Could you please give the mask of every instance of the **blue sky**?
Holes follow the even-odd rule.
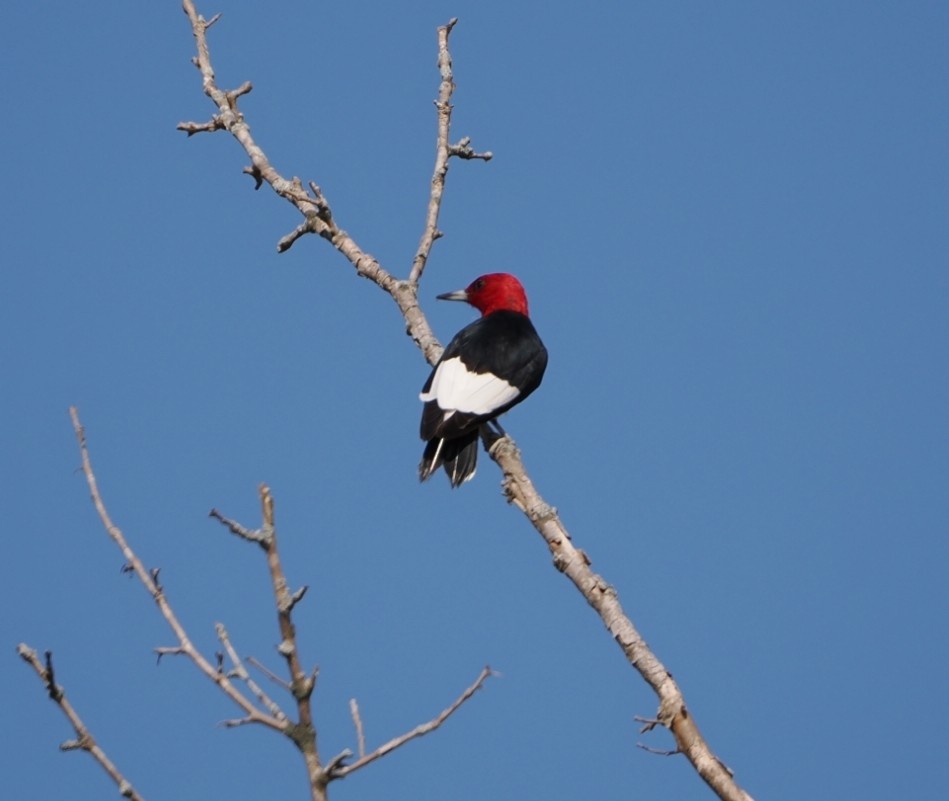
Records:
[[[496,154],[491,164],[452,162],[438,241],[422,286],[423,307],[442,342],[474,317],[470,309],[433,300],[484,272],[507,270],[521,277],[552,360],[542,388],[505,420],[535,481],[681,686],[704,734],[757,799],[936,797],[945,792],[949,442],[949,225],[947,3],[604,3],[562,8],[520,4],[226,2],[210,40],[219,83],[256,87],[241,103],[255,136],[279,171],[321,184],[342,227],[391,271],[406,276],[422,227],[434,149],[435,29],[454,15],[455,136]],[[316,711],[324,754],[355,745],[347,701],[358,698],[371,747],[436,715],[488,664],[502,673],[440,731],[333,787],[333,798],[711,798],[684,760],[649,755],[634,745],[670,746],[663,732],[641,737],[632,716],[654,714],[656,701],[573,588],[552,568],[543,541],[500,496],[498,470],[484,458],[475,481],[452,493],[443,477],[417,485],[419,389],[428,372],[391,302],[316,237],[278,256],[275,243],[299,222],[293,209],[240,173],[247,160],[225,133],[186,138],[174,125],[208,118],[185,16],[169,3],[13,4],[0,11],[6,121],[0,132],[6,171],[0,334],[3,489],[8,530],[0,584],[7,710],[4,785],[10,798],[106,798],[115,791],[88,757],[56,751],[71,731],[13,649],[19,641],[54,650],[59,679],[103,746],[147,799],[305,797],[302,767],[289,745],[264,730],[217,728],[236,712],[182,660],[156,665],[151,649],[172,640],[144,591],[120,573],[122,561],[89,506],[66,408],[79,406],[110,513],[163,583],[196,644],[213,653],[215,620],[225,622],[239,650],[278,668],[276,628],[263,559],[206,518],[210,507],[255,526],[258,482],[272,485],[288,578],[312,589],[296,615],[305,661],[321,665]]]

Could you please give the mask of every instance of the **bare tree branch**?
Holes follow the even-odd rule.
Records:
[[[674,756],[682,753],[677,749],[658,749],[636,742],[637,747],[649,753],[661,756]]]
[[[409,275],[409,283],[417,285],[426,266],[433,244],[443,234],[438,229],[438,221],[450,157],[457,156],[465,159],[478,158],[488,161],[492,158],[492,153],[476,154],[470,149],[470,138],[466,137],[455,146],[449,143],[452,106],[450,101],[455,88],[453,77],[451,55],[448,48],[449,36],[458,19],[453,17],[447,24],[438,28],[438,66],[441,76],[441,81],[438,98],[435,102],[437,113],[437,136],[435,164],[431,182],[430,196],[423,233]]]
[[[215,627],[217,635],[233,665],[231,675],[243,681],[258,700],[270,713],[274,718],[285,722],[288,718],[280,708],[251,677],[233,646],[226,629],[223,624],[217,623]]]
[[[291,203],[304,218],[300,226],[281,240],[280,249],[285,250],[306,233],[316,233],[328,241],[344,255],[360,276],[370,279],[394,299],[405,319],[408,332],[431,365],[437,360],[442,350],[418,304],[417,297],[418,285],[416,281],[396,279],[373,257],[362,250],[352,238],[338,226],[330,210],[329,201],[314,183],[309,184],[312,195],[306,192],[299,178],[288,179],[278,173],[254,139],[234,98],[218,87],[210,58],[207,36],[209,24],[197,11],[193,0],[183,0],[183,8],[190,21],[197,48],[197,56],[194,61],[201,74],[203,90],[215,105],[221,124],[213,130],[227,130],[240,144],[251,161],[250,172],[259,184],[266,182],[277,195]],[[180,123],[177,129],[190,133],[194,123]],[[435,203],[435,225],[441,199]]]
[[[672,732],[678,752],[684,754],[699,774],[720,797],[729,801],[750,801],[751,797],[736,784],[730,770],[714,755],[686,706],[683,694],[671,674],[650,649],[621,606],[617,592],[603,577],[592,571],[590,558],[575,546],[556,509],[547,503],[535,488],[526,471],[515,443],[508,435],[493,441],[490,452],[504,473],[503,486],[507,498],[523,512],[548,545],[556,568],[567,576],[597,613],[632,665],[656,693],[660,702],[656,720]]]
[[[424,232],[407,281],[397,280],[376,260],[361,250],[354,240],[337,226],[325,197],[308,195],[297,178],[289,181],[277,173],[251,135],[232,93],[222,92],[215,82],[206,36],[209,25],[196,11],[193,0],[183,0],[184,9],[190,19],[198,50],[196,62],[202,74],[204,90],[216,105],[223,127],[236,138],[250,158],[256,179],[268,183],[276,193],[293,204],[306,220],[280,243],[289,246],[307,232],[318,233],[346,256],[358,274],[371,280],[394,299],[403,315],[407,330],[429,363],[435,363],[442,350],[417,302],[418,285],[433,243],[439,236],[437,222],[449,156],[490,159],[490,153],[476,154],[466,138],[454,146],[449,145],[451,97],[454,86],[448,37],[456,19],[439,29],[439,67],[442,79],[437,105],[439,128],[436,162]],[[590,568],[591,559],[574,545],[556,509],[546,502],[531,482],[514,440],[508,435],[496,436],[485,429],[485,444],[490,446],[490,454],[502,470],[505,496],[528,517],[545,541],[553,557],[554,566],[571,580],[600,618],[629,661],[659,697],[658,720],[672,732],[677,747],[716,794],[726,801],[751,801],[751,796],[739,787],[724,764],[714,754],[687,709],[682,692],[666,668],[651,651],[620,605],[616,590]],[[352,771],[362,760],[337,772]],[[178,128],[192,134],[187,124],[182,124]]]
[[[80,448],[82,467],[94,506],[106,531],[122,552],[130,571],[135,574],[153,599],[178,641],[177,646],[155,649],[159,656],[166,654],[187,655],[202,673],[216,685],[254,722],[262,724],[282,732],[286,724],[273,716],[264,713],[245,697],[223,672],[209,662],[194,645],[173,609],[157,579],[158,569],[148,570],[127,542],[122,532],[111,520],[99,490],[87,447],[85,432],[81,424],[76,407],[70,407],[69,413]]]
[[[350,710],[356,732],[359,758],[363,758],[366,754],[365,734],[357,700],[353,697],[350,701]]]
[[[60,747],[63,751],[80,750],[86,751],[102,767],[117,786],[122,797],[135,801],[145,801],[122,774],[98,744],[69,701],[64,688],[56,683],[53,668],[51,651],[45,651],[45,664],[40,661],[36,651],[24,643],[17,645],[17,652],[24,661],[31,665],[46,687],[49,696],[57,705],[69,721],[76,735],[76,739],[64,742]]]
[[[248,657],[247,662],[262,672],[269,679],[275,683],[279,684],[282,688],[289,692],[290,690],[290,685],[282,678],[276,675],[265,666],[253,657]]]
[[[449,707],[444,710],[435,718],[426,723],[421,724],[409,732],[392,739],[367,755],[363,755],[351,765],[339,767],[332,774],[332,779],[343,778],[360,769],[411,741],[433,731],[438,728],[482,687],[484,683],[493,673],[488,665],[481,672],[473,684],[464,691]],[[359,723],[356,729],[362,729]],[[355,714],[354,719],[359,719]]]
[[[434,722],[417,727],[414,731],[366,756],[360,728],[360,761],[350,769],[342,765],[352,754],[347,750],[322,766],[317,747],[317,734],[312,712],[311,697],[316,686],[318,667],[306,673],[300,660],[292,611],[306,593],[306,586],[291,592],[285,577],[278,550],[273,497],[268,486],[262,484],[259,488],[262,511],[262,526],[254,532],[214,510],[210,514],[233,533],[265,550],[274,595],[281,640],[276,650],[285,658],[291,680],[287,683],[254,661],[269,676],[289,691],[296,701],[298,720],[291,721],[274,700],[251,678],[222,624],[216,624],[216,632],[224,651],[217,654],[213,665],[194,646],[177,618],[158,581],[158,569],[147,570],[118,527],[112,522],[101,496],[88,452],[85,433],[75,407],[70,407],[70,416],[80,447],[82,467],[94,505],[107,532],[126,557],[126,570],[136,575],[151,595],[177,638],[179,644],[155,648],[159,658],[165,655],[185,655],[244,712],[244,716],[223,721],[222,725],[229,728],[255,723],[262,723],[286,736],[296,744],[304,759],[308,775],[312,801],[325,801],[329,782],[365,765],[411,739],[436,728],[466,700],[483,681],[487,673]],[[139,798],[98,747],[66,700],[63,691],[54,681],[51,656],[48,651],[44,668],[33,650],[22,644],[17,650],[23,659],[31,664],[44,681],[51,698],[58,703],[73,725],[78,738],[63,745],[63,749],[81,749],[89,751],[120,785],[123,796]],[[239,691],[232,678],[243,682],[260,704],[269,711],[264,712]],[[230,671],[224,669],[225,652],[233,667]]]
[[[211,509],[209,516],[219,521],[235,535],[245,540],[258,543],[266,550],[267,544],[266,539],[268,535],[260,529],[256,530],[249,530],[238,523],[224,516],[216,509]]]
[[[289,689],[297,704],[298,720],[294,725],[285,727],[284,732],[296,745],[303,756],[310,782],[315,792],[325,793],[325,786],[330,780],[321,763],[317,743],[317,734],[312,715],[311,697],[316,685],[315,676],[308,675],[304,670],[299,655],[296,633],[291,614],[298,597],[290,593],[279,556],[274,515],[274,501],[269,487],[261,483],[259,490],[262,509],[262,525],[256,536],[246,538],[264,546],[277,610],[281,641],[277,649],[286,661],[290,677]],[[212,510],[212,515],[231,530],[247,530]]]

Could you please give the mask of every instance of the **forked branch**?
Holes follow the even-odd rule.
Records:
[[[351,707],[360,745],[360,758],[350,765],[338,767],[331,778],[342,778],[360,769],[415,739],[431,732],[438,728],[482,687],[485,681],[494,674],[489,666],[485,666],[473,684],[469,687],[448,707],[433,719],[400,736],[393,738],[368,754],[364,754],[364,737],[362,731],[362,723],[357,706],[353,701]]]
[[[481,154],[475,153],[470,146],[470,137],[465,137],[456,146],[449,143],[452,108],[451,98],[455,88],[449,42],[450,33],[457,23],[457,18],[453,18],[445,25],[438,28],[438,67],[441,77],[438,98],[435,102],[437,113],[437,132],[435,164],[431,182],[430,195],[423,233],[409,275],[410,284],[417,285],[425,268],[434,242],[442,236],[438,223],[450,158],[454,156],[466,159],[479,158],[487,162],[493,155],[489,152]]]
[[[125,558],[128,571],[134,573],[154,601],[177,639],[177,646],[155,649],[159,656],[166,654],[187,656],[201,672],[243,711],[249,722],[261,723],[280,732],[284,729],[285,723],[276,717],[261,710],[241,692],[226,674],[204,656],[194,645],[177,616],[158,580],[158,569],[149,570],[128,543],[122,531],[112,521],[100,492],[89,454],[85,432],[80,420],[76,407],[71,407],[69,411],[73,428],[79,444],[83,473],[88,486],[91,498],[106,532],[119,548]]]
[[[434,242],[441,236],[437,223],[450,157],[489,159],[491,153],[477,154],[465,138],[456,145],[450,145],[451,96],[454,89],[453,70],[448,44],[456,19],[438,30],[438,64],[442,79],[436,104],[438,119],[438,137],[431,191],[422,237],[407,279],[398,280],[337,225],[327,199],[320,193],[307,194],[298,178],[287,179],[277,173],[252,137],[232,93],[223,92],[216,84],[207,41],[208,23],[198,14],[192,0],[182,0],[197,43],[198,54],[195,61],[202,74],[204,91],[214,102],[221,125],[214,124],[213,130],[225,129],[237,139],[251,160],[251,173],[295,206],[305,220],[280,243],[288,247],[306,233],[316,233],[331,242],[349,261],[359,275],[368,278],[394,299],[404,317],[406,329],[430,364],[436,361],[442,350],[417,302],[418,285]],[[736,783],[730,771],[712,752],[687,708],[681,690],[663,664],[653,654],[621,606],[615,589],[591,569],[590,557],[575,547],[556,509],[545,501],[531,481],[514,440],[507,436],[485,438],[492,457],[502,470],[504,491],[508,500],[520,509],[543,538],[552,555],[555,567],[566,575],[594,609],[631,664],[660,699],[657,720],[672,732],[678,752],[684,754],[704,781],[725,801],[751,801],[751,797]],[[191,134],[194,123],[181,123],[178,128]]]
[[[317,745],[317,733],[313,718],[311,700],[316,684],[316,671],[309,673],[304,670],[299,654],[295,627],[292,618],[292,609],[306,590],[290,593],[277,546],[277,532],[275,522],[275,503],[269,487],[263,483],[259,488],[262,511],[262,526],[254,533],[212,509],[211,515],[236,534],[263,547],[265,551],[274,596],[281,639],[277,649],[286,662],[290,678],[289,689],[296,703],[298,718],[295,724],[286,724],[283,731],[295,744],[303,756],[311,787],[322,794],[329,779],[322,765]],[[254,691],[258,698],[265,697],[262,690],[254,684]]]
[[[306,586],[291,592],[278,552],[274,499],[268,486],[262,484],[259,489],[263,520],[259,529],[250,530],[213,509],[211,515],[236,535],[261,547],[265,551],[274,597],[281,640],[277,649],[286,662],[290,679],[287,683],[270,672],[264,671],[291,693],[297,705],[297,720],[291,720],[278,705],[249,675],[224,626],[218,622],[216,630],[223,649],[213,664],[195,648],[176,615],[159,582],[157,569],[148,570],[110,517],[100,492],[89,454],[85,432],[76,408],[71,407],[70,416],[80,449],[82,468],[92,500],[106,531],[125,556],[128,572],[134,573],[152,597],[178,640],[176,645],[154,649],[160,655],[185,655],[244,712],[244,716],[224,721],[225,726],[234,727],[252,723],[262,723],[291,739],[302,753],[307,771],[312,801],[325,801],[328,784],[382,757],[408,742],[437,728],[478,690],[491,672],[486,667],[478,678],[453,704],[436,718],[389,742],[367,755],[360,730],[360,759],[348,767],[343,762],[352,755],[348,750],[323,765],[320,758],[311,701],[319,670],[306,671],[300,658],[292,612],[306,592]],[[74,711],[54,678],[51,653],[47,652],[45,666],[33,650],[21,644],[18,649],[20,656],[31,665],[44,682],[51,698],[56,702],[73,725],[78,738],[63,745],[66,750],[81,749],[89,752],[114,779],[125,797],[135,799],[140,798],[99,747]],[[242,694],[234,680],[246,686],[255,701]],[[225,653],[233,666],[228,671],[224,667]]]

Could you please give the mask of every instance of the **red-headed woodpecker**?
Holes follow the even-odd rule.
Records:
[[[540,385],[547,363],[547,352],[528,316],[527,297],[521,284],[512,274],[494,273],[478,277],[466,289],[436,296],[442,300],[465,301],[480,311],[483,316],[455,334],[419,394],[424,404],[420,428],[421,438],[427,442],[419,468],[420,481],[424,481],[443,465],[453,488],[474,477],[476,469],[479,429],[526,398]]]

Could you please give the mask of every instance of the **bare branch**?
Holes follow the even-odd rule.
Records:
[[[194,645],[176,615],[157,580],[158,570],[148,570],[127,542],[122,532],[111,520],[99,490],[87,447],[85,431],[80,421],[76,407],[69,407],[70,418],[79,444],[82,462],[82,471],[86,479],[94,506],[107,533],[120,549],[129,567],[149,593],[178,640],[178,646],[155,649],[159,656],[172,653],[187,655],[203,674],[215,684],[251,719],[280,731],[285,730],[285,724],[273,716],[263,713],[237,689],[230,679],[209,662]]]
[[[262,672],[267,678],[276,683],[289,692],[290,691],[290,687],[289,683],[271,671],[254,657],[248,657],[247,662]]]
[[[236,109],[236,102],[238,98],[246,94],[248,94],[252,91],[253,87],[250,81],[246,81],[236,89],[226,93],[226,96],[231,106]]]
[[[321,222],[316,212],[309,212],[305,221],[301,223],[278,241],[277,248],[278,252],[282,253],[289,249],[295,242],[303,236],[309,233],[319,233]]]
[[[475,152],[470,145],[470,137],[465,137],[456,144],[449,147],[449,155],[453,156],[466,160],[480,160],[489,161],[493,158],[493,154],[490,150],[483,153]]]
[[[287,717],[281,709],[250,676],[231,642],[227,631],[223,624],[217,623],[215,627],[217,635],[233,665],[233,673],[239,680],[243,681],[258,700],[269,712],[273,717],[286,723]]]
[[[356,732],[359,757],[361,758],[365,757],[366,750],[365,743],[365,738],[362,720],[360,714],[359,708],[356,698],[350,699],[350,710]]]
[[[179,646],[164,646],[162,647],[157,647],[153,649],[157,656],[157,662],[160,663],[162,656],[172,656],[187,655],[187,653],[183,647]]]
[[[208,23],[196,10],[193,0],[183,0],[182,6],[190,21],[197,48],[196,64],[202,76],[203,91],[216,106],[223,128],[236,138],[251,160],[252,168],[262,181],[267,183],[277,195],[294,205],[305,218],[313,207],[314,199],[307,195],[299,180],[287,180],[277,171],[253,138],[236,101],[245,87],[229,92],[223,91],[217,84],[211,63],[207,35]],[[359,274],[374,281],[391,294],[395,280],[374,258],[360,249],[352,238],[337,226],[330,215],[318,215],[312,225],[313,232],[326,239],[347,258]],[[281,242],[289,248],[285,237]]]
[[[263,177],[259,171],[254,165],[251,165],[243,168],[242,173],[249,175],[255,179],[255,191],[260,189],[263,184]]]
[[[681,691],[664,665],[654,655],[623,610],[615,589],[591,569],[591,558],[573,545],[556,509],[544,500],[529,478],[514,440],[507,435],[484,434],[492,457],[502,470],[504,492],[508,500],[523,512],[548,545],[556,568],[570,579],[599,616],[633,666],[659,697],[658,721],[672,732],[677,746],[708,785],[725,801],[752,801],[711,750],[688,711]],[[435,168],[425,228],[408,280],[396,280],[378,261],[361,250],[353,239],[338,227],[329,210],[329,202],[319,194],[323,212],[307,219],[307,231],[296,230],[280,241],[288,247],[311,228],[334,245],[350,262],[358,274],[371,280],[392,297],[402,313],[407,330],[429,363],[433,364],[443,351],[417,301],[418,284],[434,241],[441,235],[436,227],[449,157],[489,160],[491,153],[475,153],[466,138],[453,145],[449,144],[451,102],[454,83],[448,40],[456,19],[438,30],[439,52],[438,64],[442,79],[436,105],[439,129]],[[198,45],[197,64],[202,74],[205,93],[213,100],[226,129],[243,145],[259,178],[270,185],[277,194],[294,204],[305,218],[315,202],[295,181],[286,181],[270,164],[260,147],[254,142],[241,115],[215,83],[206,38],[207,23],[195,12],[193,0],[182,0]],[[339,769],[336,775],[344,775],[378,756],[375,751],[348,767]]]
[[[230,530],[234,534],[239,537],[248,541],[256,543],[266,549],[267,545],[266,541],[267,537],[266,533],[261,530],[251,530],[246,528],[235,521],[224,516],[216,509],[211,508],[209,516],[217,520]]]
[[[437,227],[450,158],[455,155],[465,159],[478,158],[490,160],[491,154],[475,155],[469,146],[471,138],[465,137],[458,146],[449,144],[452,107],[451,98],[455,88],[453,77],[452,60],[448,47],[450,34],[458,19],[453,17],[446,25],[438,28],[438,66],[441,78],[438,98],[435,102],[437,113],[437,135],[435,164],[431,182],[430,195],[424,228],[408,279],[410,284],[417,285],[426,266],[433,244],[443,234]]]
[[[640,733],[647,733],[653,730],[657,726],[662,724],[660,720],[653,718],[647,718],[636,715],[633,719],[644,724],[640,730]]]
[[[660,702],[657,721],[670,730],[675,738],[677,751],[685,755],[708,785],[725,801],[751,801],[751,797],[735,783],[733,777],[711,750],[686,707],[683,695],[672,675],[652,652],[622,608],[616,590],[591,569],[591,561],[585,553],[575,547],[555,508],[546,502],[535,488],[526,471],[515,443],[506,436],[492,442],[489,453],[505,474],[502,484],[507,499],[522,510],[549,547],[555,567],[569,578],[597,613],[632,665],[656,693]]]
[[[677,749],[670,750],[666,749],[658,749],[636,742],[637,747],[649,753],[661,756],[674,756],[682,753]]]
[[[262,523],[261,530],[266,536],[266,555],[277,611],[281,640],[278,651],[286,660],[290,678],[290,690],[297,704],[298,718],[297,723],[285,732],[297,746],[303,756],[314,794],[323,793],[328,780],[321,764],[317,744],[317,735],[313,720],[311,698],[316,685],[315,673],[309,676],[302,666],[297,645],[296,632],[292,617],[292,609],[306,590],[291,594],[282,566],[277,547],[274,501],[269,487],[262,483],[259,488],[262,511]]]
[[[330,779],[337,778],[340,770],[343,769],[345,761],[353,756],[351,749],[345,749],[330,760],[327,764],[325,774]]]
[[[132,801],[145,801],[122,774],[95,740],[67,698],[64,688],[56,683],[54,674],[51,651],[45,651],[45,663],[40,661],[36,651],[24,643],[17,645],[17,654],[33,668],[46,687],[48,695],[57,705],[69,721],[76,735],[76,739],[64,742],[60,747],[63,751],[78,750],[86,751],[103,768],[119,789],[120,795]]]
[[[304,218],[304,222],[280,240],[278,247],[284,252],[306,233],[316,233],[329,242],[344,255],[359,275],[372,281],[393,298],[406,322],[408,332],[430,363],[434,364],[442,350],[417,302],[417,281],[401,281],[395,278],[373,257],[361,249],[357,244],[335,221],[328,200],[314,183],[308,184],[315,196],[308,195],[298,180],[288,180],[277,171],[254,139],[234,98],[229,99],[228,94],[218,87],[211,62],[207,36],[208,23],[197,13],[193,0],[183,0],[183,8],[190,21],[197,48],[195,63],[202,76],[203,91],[214,103],[221,126],[215,130],[225,129],[236,139],[250,159],[252,165],[244,170],[252,175],[259,186],[266,183],[280,196],[292,204]],[[450,58],[447,54],[447,35],[454,22],[445,27],[446,55],[450,81]],[[191,133],[186,123],[182,123],[178,129]],[[317,213],[315,220],[307,214],[315,209]],[[450,115],[450,103],[444,112]],[[448,136],[446,132],[444,142],[447,148]]]
[[[209,121],[204,123],[190,122],[182,122],[177,125],[175,129],[186,132],[189,137],[197,133],[206,132],[212,132],[224,129],[225,125],[219,116],[215,116]]]
[[[438,728],[482,687],[484,683],[493,673],[488,665],[481,672],[473,684],[464,691],[449,707],[444,710],[435,718],[398,737],[394,738],[367,755],[361,755],[359,759],[351,765],[339,767],[330,777],[332,779],[343,778],[393,751],[411,741],[433,731]]]
[[[242,718],[226,719],[217,724],[223,728],[235,728],[256,722],[252,719],[248,717]]]

